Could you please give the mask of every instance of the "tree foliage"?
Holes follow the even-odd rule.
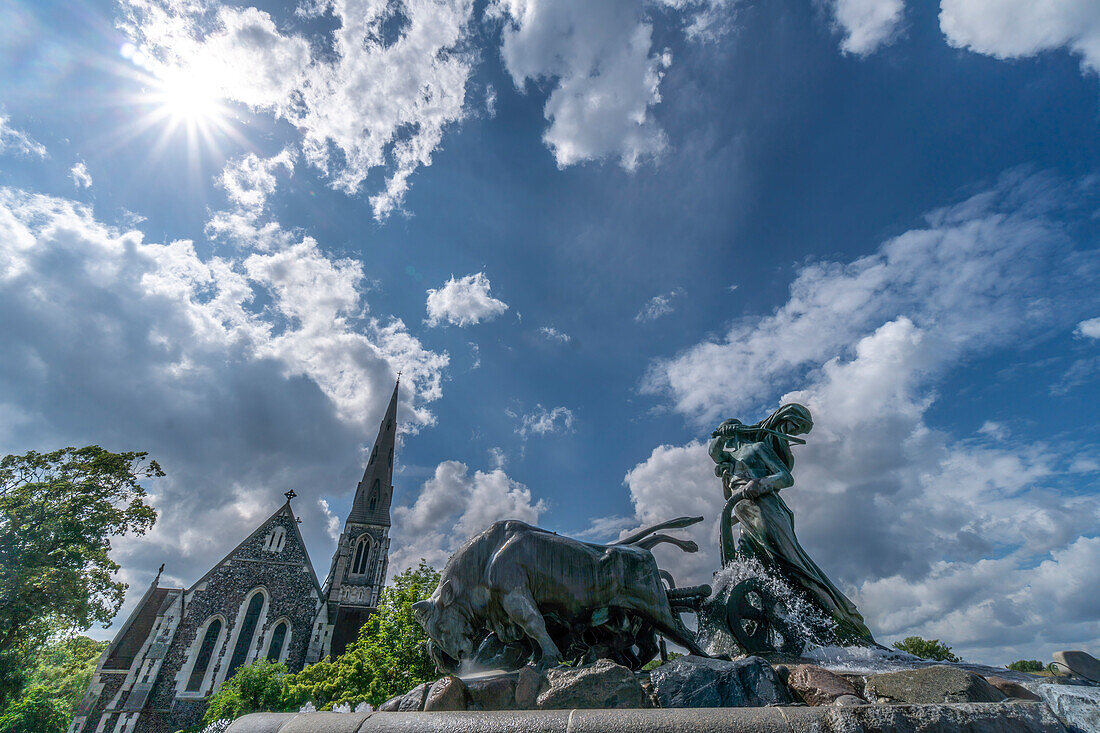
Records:
[[[354,707],[357,703],[365,701],[376,707],[388,699],[421,683],[436,679],[438,674],[426,650],[427,635],[413,617],[413,604],[430,596],[439,581],[440,574],[421,560],[418,567],[407,570],[394,577],[393,583],[382,591],[377,610],[361,628],[358,639],[341,656],[312,665],[298,674],[287,676],[287,704],[294,708],[310,701],[319,709],[330,709],[335,705],[347,703]]]
[[[106,642],[98,642],[83,635],[56,640],[36,651],[33,667],[25,670],[22,679],[26,686],[10,705],[0,712],[0,730],[4,733],[64,733],[87,687]]]
[[[1041,672],[1045,669],[1045,665],[1041,661],[1035,660],[1018,660],[1007,665],[1007,668],[1014,671],[1029,673]]]
[[[143,502],[146,495],[140,480],[164,475],[158,464],[142,452],[112,453],[96,445],[82,448],[67,448],[44,454],[9,455],[0,460],[0,710],[21,688],[17,670],[33,665],[28,655],[55,634],[88,629],[94,622],[109,623],[122,603],[127,586],[113,577],[120,567],[110,559],[111,538],[128,533],[143,534],[156,520],[155,510]]]
[[[203,719],[204,724],[210,724],[220,720],[231,720],[255,712],[273,712],[296,710],[298,706],[286,703],[284,694],[287,674],[285,664],[263,660],[240,668],[220,685],[219,691],[212,696]]]
[[[937,639],[927,640],[917,636],[910,636],[901,641],[893,642],[893,648],[926,659],[939,661],[960,662],[960,658],[952,653],[951,648]]]

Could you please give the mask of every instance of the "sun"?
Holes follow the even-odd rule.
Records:
[[[206,74],[202,74],[193,68],[169,68],[161,71],[157,76],[155,88],[151,96],[160,113],[174,123],[200,127],[219,126],[224,123],[228,112],[219,95],[217,84]]]
[[[154,97],[166,116],[177,122],[196,124],[213,123],[218,118],[224,118],[226,111],[218,96],[216,88],[207,83],[200,75],[181,69],[173,69],[163,73],[159,80],[159,89],[154,93]]]

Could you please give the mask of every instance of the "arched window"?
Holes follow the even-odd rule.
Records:
[[[285,621],[280,621],[275,627],[272,632],[268,649],[267,660],[279,663],[290,625]]]
[[[373,450],[371,456],[369,460],[368,465],[372,465],[375,460],[377,456],[377,445],[376,445]]]
[[[222,628],[222,621],[216,617],[208,625],[200,646],[185,689],[188,692],[199,692],[210,663],[213,652]]]
[[[354,574],[364,574],[367,570],[370,547],[370,538],[364,535],[357,544],[351,571]]]
[[[391,446],[389,453],[388,461],[389,459],[389,465],[392,469],[393,464],[394,454],[394,450]]]
[[[226,680],[234,673],[236,669],[244,663],[251,648],[260,614],[264,604],[264,595],[256,591],[249,601],[234,648],[230,663],[225,674]]]

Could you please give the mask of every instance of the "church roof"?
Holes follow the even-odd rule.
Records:
[[[392,498],[392,479],[397,427],[397,409],[400,381],[395,385],[388,407],[380,425],[376,440],[361,481],[357,486],[351,511],[347,517],[346,524],[365,524],[390,526],[390,516],[389,511]]]

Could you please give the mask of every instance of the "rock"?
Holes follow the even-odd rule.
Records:
[[[836,707],[846,707],[869,704],[862,698],[852,694],[845,694],[836,698],[831,704]]]
[[[457,677],[453,675],[448,675],[433,683],[426,696],[423,707],[423,711],[455,711],[466,710],[468,706],[466,685]]]
[[[796,693],[808,704],[812,706],[827,705],[831,704],[837,699],[844,696],[857,696],[857,690],[844,678],[820,667],[808,664],[802,664],[794,667],[786,681],[789,688]]]
[[[413,712],[423,710],[425,700],[431,683],[422,683],[408,692],[402,697],[397,709],[398,712]]]
[[[1100,687],[1094,687],[1048,684],[1040,684],[1037,689],[1041,698],[1063,721],[1085,733],[1100,733]]]
[[[1080,676],[1095,682],[1100,682],[1100,660],[1083,651],[1066,650],[1053,653],[1054,662],[1063,666],[1074,673]]]
[[[587,709],[642,708],[647,706],[642,688],[631,670],[608,660],[599,660],[595,664],[575,669],[551,669],[546,674],[547,688],[537,696],[536,705],[537,709]]]
[[[496,710],[517,710],[516,699],[517,675],[502,675],[500,676],[471,680],[467,682],[467,690],[470,700],[469,708],[489,711]]]
[[[404,697],[404,695],[398,695],[391,698],[380,705],[378,709],[379,712],[397,712],[400,704]]]
[[[517,680],[515,691],[516,708],[521,710],[534,709],[537,698],[545,682],[545,677],[530,666],[527,666],[520,670]]]
[[[789,704],[792,700],[790,694],[773,668],[763,659],[753,656],[734,661],[725,661],[686,655],[651,671],[651,679],[656,689],[659,703],[664,708],[712,707],[757,707],[779,704]]]
[[[996,676],[990,676],[985,678],[991,685],[1000,691],[1009,698],[1019,699],[1033,701],[1040,701],[1040,697],[1023,685],[1017,682]]]
[[[934,703],[997,702],[1005,700],[1005,695],[980,676],[961,668],[943,665],[937,665],[913,670],[906,670],[867,676],[865,690],[866,699],[874,701],[925,704]]]
[[[784,664],[774,664],[773,668],[779,676],[781,680],[784,684],[787,684],[790,676],[790,668]]]

